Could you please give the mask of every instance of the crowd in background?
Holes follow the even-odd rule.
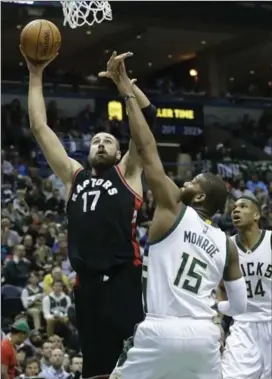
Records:
[[[72,290],[75,280],[75,275],[69,263],[67,252],[67,221],[65,215],[65,189],[62,183],[46,166],[40,155],[28,125],[28,116],[17,99],[11,103],[2,107],[2,169],[1,173],[2,191],[1,231],[2,333],[8,333],[12,324],[14,333],[18,327],[18,320],[29,324],[30,332],[17,351],[17,375],[36,376],[41,372],[45,379],[54,377],[53,373],[61,369],[64,378],[70,376],[77,379],[81,374],[82,360],[80,355],[74,310]],[[48,123],[63,142],[69,154],[77,159],[85,159],[93,134],[100,131],[110,132],[120,139],[128,139],[127,125],[117,120],[108,120],[105,114],[97,115],[85,107],[76,118],[66,118],[64,110],[59,109],[57,103],[51,102],[47,108]],[[229,234],[235,233],[231,220],[231,212],[234,200],[243,195],[256,197],[261,204],[262,212],[262,227],[272,230],[272,168],[266,167],[258,172],[243,170],[225,178],[230,195],[224,210],[214,216],[214,221]],[[146,188],[143,206],[138,216],[138,237],[143,251],[146,245],[148,228],[152,219],[155,206],[151,191]],[[235,154],[227,144],[220,144],[208,149],[204,144],[190,161],[195,159],[200,162],[211,158],[226,162],[232,161]],[[184,179],[179,170],[168,172],[169,176],[181,186]],[[190,164],[186,181],[202,169],[196,164]],[[271,140],[266,139],[267,157],[271,156]]]

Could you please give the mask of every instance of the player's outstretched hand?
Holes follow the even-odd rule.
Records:
[[[21,53],[23,56],[25,60],[30,73],[34,74],[35,75],[41,75],[46,66],[50,64],[56,57],[58,54],[55,55],[51,60],[43,62],[36,62],[27,57],[22,50],[21,46],[19,46]]]
[[[130,80],[128,77],[125,66],[124,61],[127,58],[133,56],[133,52],[129,52],[118,55],[115,50],[112,55],[107,64],[107,71],[101,72],[97,75],[100,77],[104,77],[112,79],[117,86],[119,90],[122,95],[128,95],[132,91],[132,87],[136,79]]]

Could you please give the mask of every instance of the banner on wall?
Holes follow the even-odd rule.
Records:
[[[203,107],[195,104],[179,102],[180,103],[162,103],[154,101],[153,103],[157,108],[157,124],[155,132],[158,141],[172,142],[176,142],[179,136],[198,136],[202,134],[204,124]],[[107,102],[107,115],[110,120],[114,118],[121,121],[126,119],[126,114],[125,107],[122,101],[118,100],[112,100]],[[97,100],[97,109],[105,108],[104,100]]]
[[[272,161],[239,161],[221,162],[208,160],[202,161],[202,170],[208,172],[212,172],[219,175],[225,179],[231,179],[237,176],[242,173],[244,177],[249,179],[254,173],[258,173],[259,176],[265,175],[268,172],[272,172]]]

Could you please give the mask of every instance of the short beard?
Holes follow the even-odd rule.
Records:
[[[104,171],[113,167],[117,162],[116,157],[109,157],[109,155],[106,159],[102,160],[96,157],[92,158],[88,158],[88,163],[91,168],[93,168],[98,171]]]

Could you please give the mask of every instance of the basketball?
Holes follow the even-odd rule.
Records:
[[[61,44],[61,35],[59,30],[57,26],[51,22],[47,20],[39,19],[40,20],[35,20],[27,24],[22,31],[20,37],[20,42],[21,48],[24,54],[29,58],[37,62],[42,61],[47,61],[51,59],[56,55],[60,48]]]

